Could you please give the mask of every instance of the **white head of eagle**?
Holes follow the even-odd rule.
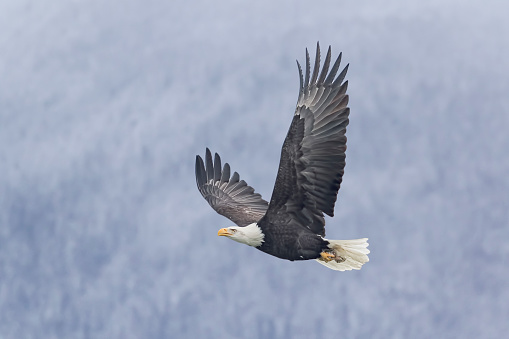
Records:
[[[259,226],[255,223],[253,223],[244,227],[232,226],[225,228],[220,229],[218,232],[218,236],[225,236],[233,240],[250,246],[257,247],[263,243],[264,239],[264,235]]]

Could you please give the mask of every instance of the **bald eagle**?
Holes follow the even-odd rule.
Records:
[[[279,167],[270,203],[265,200],[235,172],[230,177],[230,167],[227,162],[221,168],[221,159],[216,152],[213,161],[210,149],[206,149],[205,162],[198,154],[196,158],[196,180],[199,191],[216,212],[226,217],[238,225],[219,229],[218,235],[252,246],[268,254],[291,261],[314,259],[331,269],[340,271],[358,269],[368,261],[367,238],[352,240],[330,240],[325,238],[325,224],[324,213],[332,217],[345,166],[346,138],[345,134],[349,119],[348,97],[346,93],[348,81],[343,82],[348,68],[348,64],[336,77],[341,59],[341,52],[330,70],[331,52],[330,45],[320,74],[320,48],[318,43],[312,75],[310,77],[310,57],[306,48],[306,70],[304,78],[301,66],[297,60],[300,82],[300,88],[295,113],[282,147]]]

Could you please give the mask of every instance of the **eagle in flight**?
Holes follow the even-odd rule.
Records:
[[[340,271],[358,269],[369,260],[367,238],[352,240],[331,240],[325,238],[325,214],[332,217],[345,166],[346,128],[349,122],[349,113],[347,89],[348,81],[343,82],[348,69],[348,65],[337,75],[341,59],[340,53],[329,72],[331,57],[330,45],[320,73],[320,48],[318,43],[312,75],[308,50],[306,48],[306,65],[305,76],[297,60],[300,79],[300,88],[295,113],[282,147],[279,167],[270,203],[265,200],[235,172],[232,176],[228,162],[222,168],[221,159],[216,152],[213,160],[210,150],[206,149],[205,162],[200,156],[196,156],[196,183],[201,194],[215,211],[238,225],[219,229],[218,235],[249,245],[276,257],[292,261],[313,259],[331,269]]]

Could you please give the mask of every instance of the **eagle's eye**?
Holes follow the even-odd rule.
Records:
[[[231,229],[232,234],[233,233],[236,233],[238,231],[235,229]]]

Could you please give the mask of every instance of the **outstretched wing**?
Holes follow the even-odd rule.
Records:
[[[279,170],[267,214],[267,218],[274,224],[300,225],[308,228],[315,233],[325,236],[325,222],[323,213],[333,217],[334,208],[345,167],[346,131],[349,120],[348,96],[346,93],[348,82],[343,82],[348,68],[348,64],[336,78],[341,58],[341,53],[328,74],[331,57],[331,49],[329,48],[321,73],[319,75],[320,61],[320,49],[318,44],[313,72],[310,79],[310,65],[309,54],[306,48],[306,71],[304,79],[301,67],[297,60],[300,78],[300,88],[295,115],[282,148]]]
[[[254,193],[254,189],[239,178],[239,174],[236,172],[230,177],[230,165],[226,163],[221,171],[221,159],[216,152],[213,163],[210,149],[206,149],[205,165],[201,157],[197,155],[195,169],[197,186],[202,195],[216,212],[226,217],[235,223],[240,226],[245,226],[258,221],[264,216],[268,205],[267,201],[263,200],[260,194]]]

